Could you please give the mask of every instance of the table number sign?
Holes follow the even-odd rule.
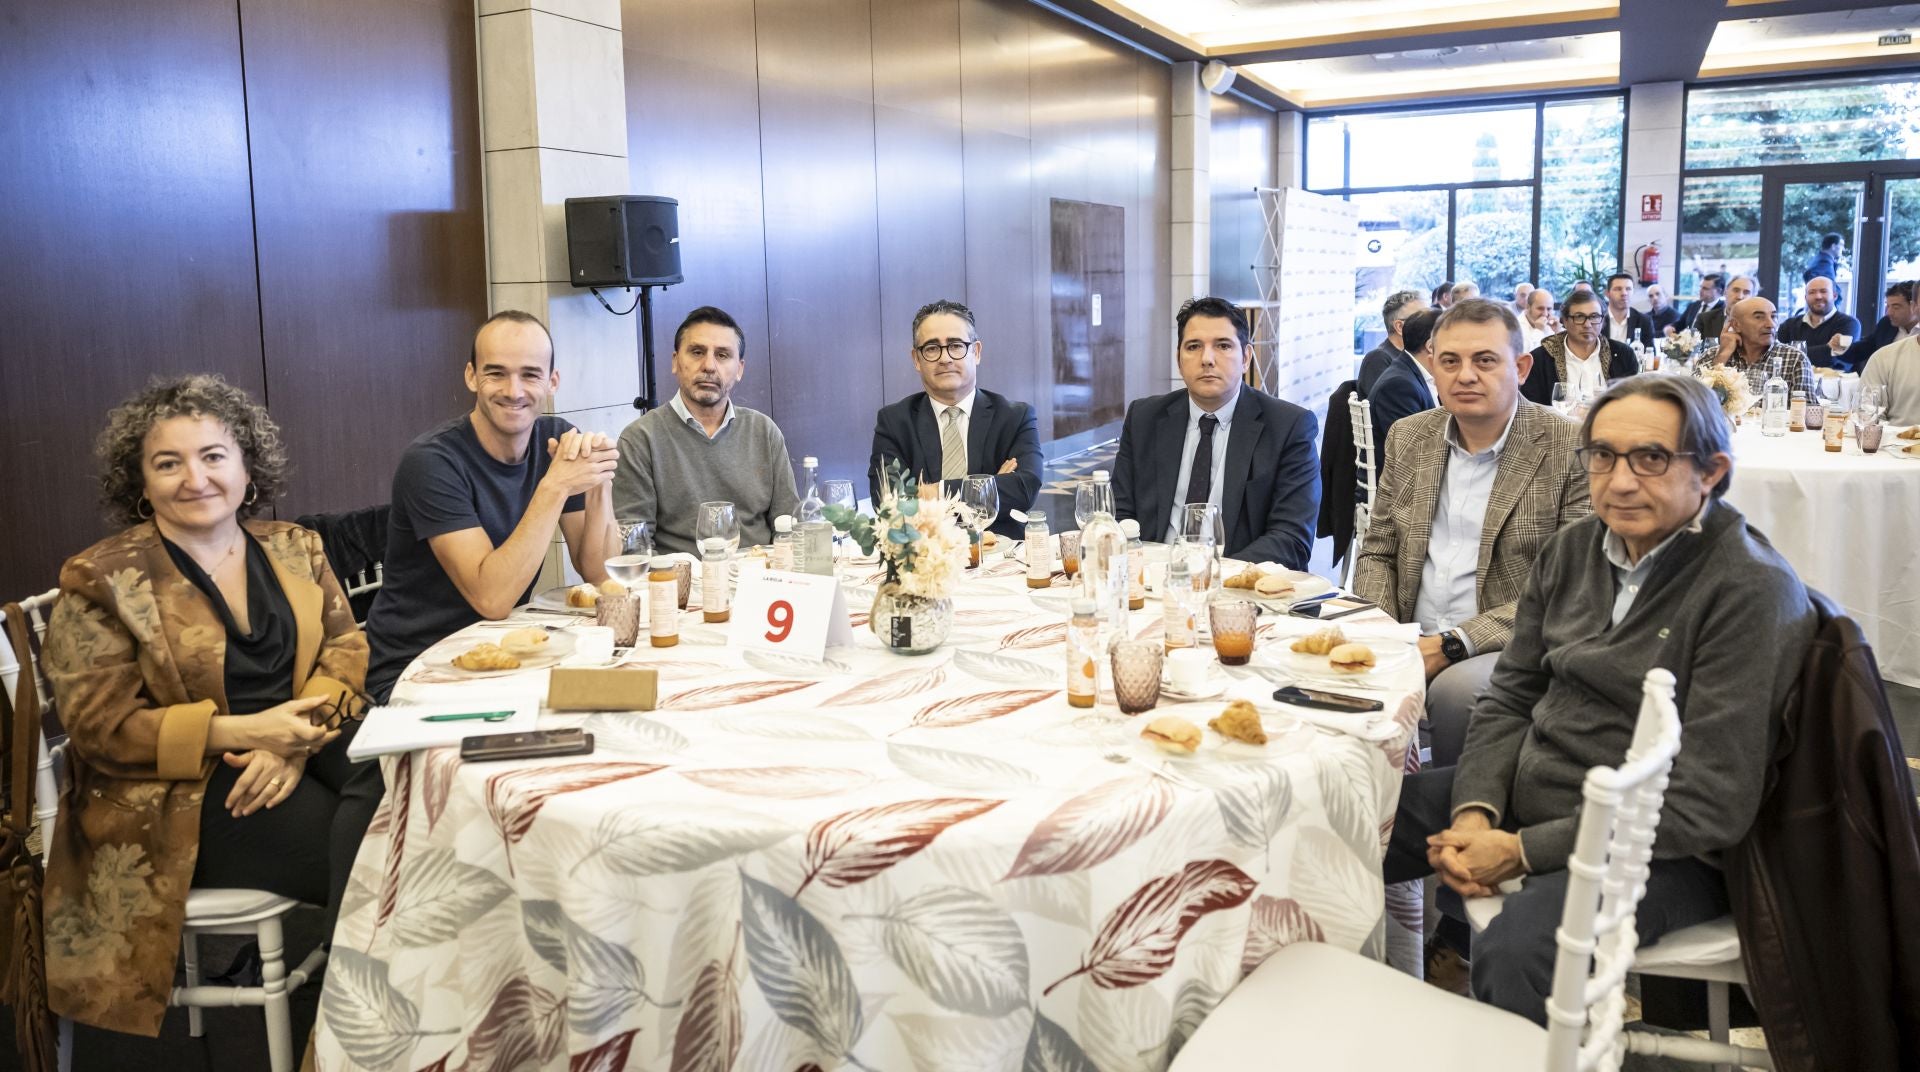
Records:
[[[737,651],[768,651],[820,660],[829,646],[853,645],[854,639],[842,590],[835,577],[777,571],[768,571],[743,579],[735,596],[729,641]]]

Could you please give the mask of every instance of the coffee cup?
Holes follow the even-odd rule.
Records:
[[[615,640],[614,629],[609,626],[576,626],[572,630],[575,642],[575,652],[582,662],[592,665],[611,662],[614,656]]]
[[[1213,661],[1206,652],[1192,647],[1176,649],[1168,655],[1168,668],[1169,684],[1174,691],[1189,694],[1198,694],[1204,690],[1207,682],[1209,664]]]

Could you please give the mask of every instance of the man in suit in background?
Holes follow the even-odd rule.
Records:
[[[1648,313],[1656,338],[1671,334],[1680,316],[1679,311],[1666,301],[1664,289],[1658,284],[1647,286]]]
[[[1314,445],[1317,423],[1310,411],[1256,391],[1242,389],[1250,332],[1244,313],[1225,299],[1208,297],[1189,300],[1178,312],[1178,365],[1186,388],[1129,405],[1112,476],[1119,517],[1138,520],[1143,540],[1160,541],[1179,535],[1178,524],[1188,503],[1211,503],[1219,506],[1225,529],[1225,555],[1248,561],[1275,561],[1298,571],[1307,568],[1320,499],[1319,466]]]
[[[1523,349],[1519,323],[1499,303],[1468,300],[1441,316],[1434,334],[1432,367],[1442,408],[1403,419],[1392,430],[1375,508],[1355,566],[1354,590],[1403,622],[1418,622],[1423,634],[1419,646],[1431,684],[1427,693],[1434,765],[1455,763],[1464,744],[1469,713],[1512,633],[1514,611],[1538,553],[1558,529],[1590,513],[1589,480],[1573,454],[1579,445],[1579,426],[1519,396],[1533,357]]]
[[[1694,322],[1694,329],[1699,335],[1702,348],[1709,346],[1726,330],[1729,311],[1745,299],[1757,293],[1756,282],[1749,276],[1735,276],[1727,282],[1724,301],[1709,309],[1703,310]]]
[[[1532,366],[1523,382],[1522,393],[1528,400],[1544,405],[1551,403],[1553,385],[1562,381],[1578,387],[1587,398],[1596,397],[1605,390],[1610,380],[1639,374],[1638,360],[1627,345],[1603,337],[1602,324],[1606,317],[1601,300],[1593,291],[1575,289],[1566,298],[1562,319],[1566,331],[1546,338],[1531,352]]]
[[[1883,293],[1885,313],[1866,337],[1857,340],[1842,354],[1833,355],[1834,367],[1862,373],[1874,353],[1913,334],[1916,322],[1920,322],[1920,302],[1916,282],[1900,281],[1889,285]]]
[[[1409,353],[1403,338],[1403,326],[1406,320],[1427,305],[1426,296],[1419,291],[1403,290],[1390,295],[1383,305],[1382,315],[1388,337],[1377,347],[1368,353],[1362,361],[1357,377],[1360,393],[1363,398],[1370,396],[1375,383],[1397,356]]]
[[[1611,340],[1630,344],[1638,340],[1645,348],[1653,345],[1653,329],[1651,320],[1646,314],[1629,306],[1633,288],[1633,277],[1626,273],[1615,273],[1609,277],[1606,288],[1607,314],[1605,335]]]
[[[1436,405],[1436,387],[1432,371],[1433,354],[1431,345],[1434,328],[1441,314],[1439,310],[1423,310],[1407,321],[1403,332],[1408,353],[1400,355],[1377,381],[1369,402],[1377,464],[1384,459],[1388,432],[1398,420],[1432,408]]]
[[[1704,313],[1720,305],[1724,277],[1718,273],[1711,273],[1704,276],[1700,282],[1698,298],[1685,307],[1675,325],[1675,331],[1693,330],[1698,331],[1698,318]]]
[[[914,316],[912,358],[925,389],[878,411],[871,452],[870,473],[871,495],[876,502],[883,498],[882,475],[884,460],[891,458],[922,486],[975,474],[995,474],[999,493],[999,515],[991,530],[1016,539],[1024,528],[1009,516],[1012,510],[1029,511],[1040,489],[1043,455],[1039,445],[1035,412],[1031,406],[976,387],[982,348],[972,311],[958,302],[939,300],[921,307]]]

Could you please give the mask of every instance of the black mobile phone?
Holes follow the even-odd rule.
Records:
[[[467,736],[461,742],[461,759],[470,762],[539,758],[591,754],[594,749],[594,736],[578,728],[566,728],[513,733]]]
[[[1348,713],[1376,712],[1383,709],[1383,702],[1376,700],[1296,686],[1287,686],[1276,690],[1272,695],[1276,701],[1304,707]]]
[[[1354,596],[1343,595],[1316,601],[1308,604],[1298,605],[1289,612],[1297,616],[1327,620],[1336,619],[1378,607],[1377,603]]]

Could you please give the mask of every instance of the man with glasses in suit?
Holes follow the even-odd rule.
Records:
[[[1531,353],[1532,367],[1523,384],[1522,395],[1530,401],[1544,405],[1551,404],[1554,384],[1565,382],[1583,397],[1594,397],[1604,391],[1611,380],[1638,375],[1639,361],[1627,344],[1603,337],[1603,327],[1606,317],[1600,297],[1591,290],[1575,289],[1566,296],[1562,318],[1564,332],[1548,337]]]
[[[983,348],[972,312],[964,304],[942,299],[923,306],[914,316],[911,357],[925,389],[883,408],[878,412],[871,451],[870,486],[875,502],[883,497],[882,475],[887,461],[892,460],[925,489],[972,474],[994,474],[998,485],[999,513],[991,531],[1018,540],[1024,527],[1009,512],[1031,510],[1040,488],[1043,461],[1033,406],[976,387]]]

